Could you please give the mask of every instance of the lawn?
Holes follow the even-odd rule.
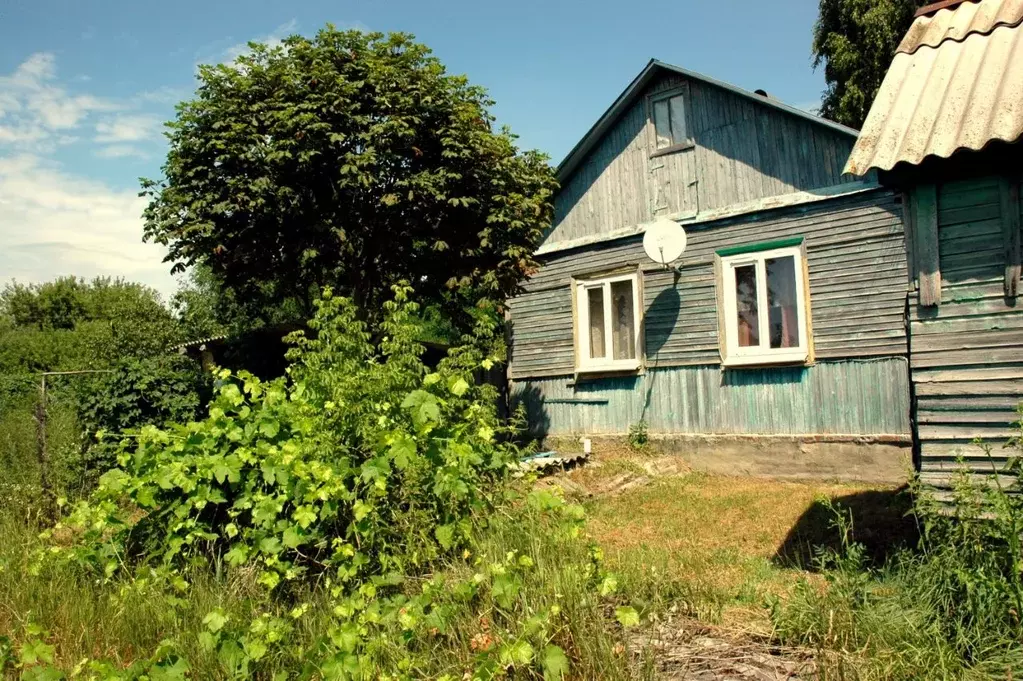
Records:
[[[766,604],[772,596],[783,597],[802,578],[817,579],[816,555],[822,547],[838,548],[839,536],[828,501],[853,513],[853,539],[864,544],[875,558],[882,561],[888,552],[916,541],[914,521],[905,515],[910,501],[901,488],[849,483],[813,481],[799,482],[714,475],[690,471],[678,458],[622,450],[597,456],[587,464],[552,479],[585,504],[588,515],[587,532],[603,549],[610,568],[620,573],[633,589],[655,600],[678,599],[698,618],[726,624],[739,623],[756,630],[768,627]]]

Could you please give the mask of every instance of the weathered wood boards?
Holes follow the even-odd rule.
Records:
[[[634,226],[660,215],[682,216],[787,193],[836,185],[851,178],[840,174],[855,139],[830,128],[757,103],[716,86],[669,73],[656,82],[624,114],[564,184],[555,201],[555,224],[545,242],[560,242]],[[651,157],[651,133],[646,95],[676,88],[685,94],[687,127],[693,139],[692,149]]]
[[[906,355],[905,319],[906,263],[900,207],[892,191],[876,191],[699,225],[690,230],[689,246],[680,263],[681,275],[662,270],[645,258],[639,236],[546,256],[546,264],[526,286],[526,293],[510,301],[512,331],[511,377],[522,378],[573,374],[574,368],[570,278],[584,276],[627,265],[640,265],[643,279],[646,364],[649,368],[719,363],[714,251],[724,247],[798,236],[805,237],[810,277],[811,311],[816,352],[818,359]]]
[[[940,260],[940,307],[911,306],[910,339],[911,373],[915,391],[917,423],[921,452],[921,471],[927,482],[946,485],[961,456],[972,471],[990,473],[1004,465],[1007,453],[1001,446],[1012,433],[1012,425],[1019,417],[1016,409],[1023,397],[1023,303],[1010,295],[1014,250],[1020,238],[1020,210],[1018,180],[999,176],[946,182],[937,187],[937,232],[935,244]],[[973,441],[978,438],[991,444],[992,461]],[[924,247],[925,234],[917,234],[916,243]]]
[[[872,359],[821,362],[809,367],[771,367],[722,373],[717,366],[686,366],[652,369],[641,376],[611,378],[573,385],[567,376],[513,382],[511,395],[526,405],[531,427],[537,435],[601,434],[622,435],[639,420],[646,421],[651,433],[718,435],[820,435],[873,437],[900,436],[908,442],[910,434],[908,369],[905,357],[885,357]]]

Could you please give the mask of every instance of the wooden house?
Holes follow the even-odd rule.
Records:
[[[974,470],[992,473],[992,461],[972,443],[976,437],[991,443],[996,467],[1004,463],[1006,451],[1001,447],[1019,416],[1015,410],[1023,397],[1023,303],[1020,299],[1021,181],[1023,174],[1023,23],[1023,0],[944,1],[921,9],[897,51],[845,170],[852,173],[879,172],[882,184],[905,193],[909,209],[907,225],[911,289],[909,301],[909,355],[921,478],[939,485],[945,483],[961,455]]]
[[[842,170],[858,133],[782,103],[762,91],[752,92],[659,61],[651,61],[560,164],[555,220],[537,254],[543,265],[509,304],[511,394],[526,406],[534,432],[541,437],[622,436],[640,425],[698,466],[731,472],[887,479],[905,477],[912,440],[906,311],[908,276],[901,192],[879,185],[870,171],[861,180]],[[666,217],[684,226],[689,247],[671,270],[650,261],[641,249],[644,230],[653,220]]]

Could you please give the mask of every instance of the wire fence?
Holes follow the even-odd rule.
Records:
[[[8,493],[24,496],[38,491],[38,499],[33,499],[42,516],[51,520],[56,514],[56,496],[52,456],[51,435],[49,431],[51,406],[53,401],[53,382],[64,377],[78,377],[114,373],[111,369],[59,371],[0,375],[1,403],[3,423],[0,444],[6,452],[1,451],[0,466],[6,469],[0,478],[9,489]],[[34,428],[34,443],[28,443],[29,435],[24,426],[29,410]],[[27,477],[24,470],[30,459],[35,463],[36,475]],[[35,404],[31,404],[31,391],[36,391]],[[63,395],[58,393],[58,404],[64,402]],[[34,450],[30,455],[26,449],[30,447]],[[33,482],[39,486],[35,490]]]

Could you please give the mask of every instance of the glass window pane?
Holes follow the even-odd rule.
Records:
[[[799,346],[799,338],[795,262],[794,256],[766,259],[769,316],[770,348],[791,348]]]
[[[671,128],[669,114],[669,104],[667,100],[660,100],[653,103],[653,110],[656,139],[656,148],[660,149],[671,145]]]
[[[735,276],[737,316],[738,342],[738,347],[755,347],[760,345],[759,330],[756,265],[750,264],[734,268]]]
[[[687,134],[684,107],[684,101],[682,96],[678,95],[670,98],[669,102],[671,126],[672,140],[674,144],[679,144],[685,142],[687,138]]]
[[[611,283],[612,333],[613,356],[614,360],[636,359],[635,336],[635,326],[633,296],[633,284],[631,280]]]
[[[589,356],[594,359],[606,357],[604,331],[604,310],[603,291],[602,287],[587,288],[589,323]]]

